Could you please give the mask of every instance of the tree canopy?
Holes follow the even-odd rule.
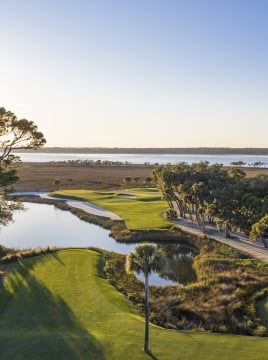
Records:
[[[267,238],[268,236],[268,214],[264,216],[259,220],[259,221],[252,225],[251,231],[250,234],[250,238],[254,240],[259,239],[263,242],[264,246],[267,247],[267,242],[265,238]]]
[[[17,171],[17,167],[20,163],[20,158],[12,153],[14,149],[37,149],[43,146],[46,142],[44,136],[38,129],[34,122],[26,119],[19,119],[11,112],[0,106],[0,225],[6,225],[12,218],[12,211],[20,206],[14,202],[7,202],[5,195],[7,188],[18,181]]]
[[[225,229],[226,236],[230,236],[231,230],[235,228],[249,234],[252,225],[268,213],[268,177],[263,175],[247,178],[245,173],[241,169],[233,168],[229,170],[225,168],[220,164],[215,164],[211,165],[207,162],[194,163],[190,165],[184,162],[171,166],[163,166],[154,170],[154,181],[171,209],[177,208],[181,217],[189,216],[192,220],[195,219],[199,224],[204,226],[205,233],[205,221],[212,223],[216,221]]]

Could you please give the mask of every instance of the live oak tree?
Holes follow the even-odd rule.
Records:
[[[253,240],[260,239],[263,243],[265,247],[268,247],[267,243],[268,231],[268,216],[267,214],[263,217],[259,220],[259,221],[252,225],[252,228],[250,234],[250,238]]]
[[[43,146],[46,142],[44,136],[38,129],[34,122],[26,119],[19,119],[11,112],[0,106],[0,225],[6,225],[12,218],[12,211],[20,207],[17,202],[11,202],[6,200],[6,192],[8,188],[18,181],[17,168],[20,164],[20,158],[14,154],[13,150],[32,149],[37,149]]]
[[[237,168],[228,169],[219,164],[210,165],[204,161],[199,163],[194,163],[190,165],[184,162],[171,166],[162,166],[153,170],[153,179],[162,196],[167,202],[170,209],[178,210],[179,216],[184,217],[188,216],[193,222],[194,218],[203,228],[205,233],[205,222],[214,223],[216,221],[221,224],[221,228],[225,230],[226,236],[229,237],[233,229],[239,229],[245,233],[249,234],[252,225],[260,220],[264,215],[268,214],[268,177],[264,175],[259,175],[255,177],[246,177],[245,172]]]

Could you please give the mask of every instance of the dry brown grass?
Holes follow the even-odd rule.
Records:
[[[140,165],[112,166],[89,167],[83,166],[64,164],[40,163],[24,163],[18,170],[18,174],[20,179],[15,185],[15,189],[19,191],[35,191],[39,190],[50,191],[55,190],[54,179],[60,179],[59,189],[116,189],[125,187],[124,180],[125,176],[129,176],[133,178],[137,175],[141,180],[137,184],[133,181],[127,186],[129,187],[144,186],[144,179],[149,176],[152,176],[152,172],[153,168],[148,166]]]
[[[40,190],[49,191],[55,190],[54,180],[58,178],[60,182],[59,187],[61,189],[104,189],[106,190],[123,188],[127,186],[129,187],[144,186],[144,179],[149,176],[152,176],[153,166],[138,165],[108,166],[91,167],[83,165],[73,165],[66,163],[56,164],[58,163],[23,163],[18,172],[20,179],[15,185],[16,190],[23,191],[23,190],[28,191]],[[268,169],[256,168],[243,168],[247,175],[251,177],[260,174],[264,174],[268,175]],[[133,180],[128,186],[124,182],[124,178],[129,175],[131,178],[138,177],[140,178],[140,182],[136,184]]]

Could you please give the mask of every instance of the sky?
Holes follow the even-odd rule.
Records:
[[[16,114],[18,118],[33,120],[46,137],[47,146],[108,147],[268,147],[268,0],[262,0],[7,0],[0,0],[0,105]]]

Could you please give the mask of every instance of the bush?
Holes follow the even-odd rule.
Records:
[[[255,329],[254,334],[256,336],[264,336],[268,333],[267,332],[266,328],[262,325],[259,326]]]
[[[171,220],[177,218],[177,214],[176,210],[175,210],[171,208],[170,208],[166,210],[166,215],[167,219]]]

